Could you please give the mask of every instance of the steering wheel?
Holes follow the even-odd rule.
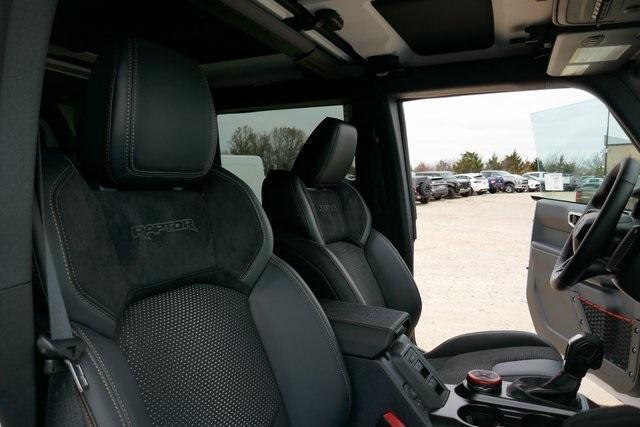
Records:
[[[563,290],[574,285],[587,278],[606,273],[606,268],[602,263],[598,263],[598,258],[602,256],[612,243],[617,225],[632,194],[640,172],[640,164],[632,158],[625,158],[612,169],[598,188],[568,237],[560,254],[556,261],[550,280],[551,286],[558,290]]]

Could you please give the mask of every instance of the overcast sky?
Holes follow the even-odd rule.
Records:
[[[411,101],[403,103],[411,162],[414,166],[420,162],[434,163],[440,160],[453,160],[466,151],[477,151],[485,160],[494,152],[501,156],[511,152],[515,149],[530,161],[536,157],[530,114],[539,111],[595,98],[586,92],[574,89],[553,89],[532,91],[464,96]]]

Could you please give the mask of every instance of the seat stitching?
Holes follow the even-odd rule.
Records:
[[[112,128],[113,106],[113,100],[118,71],[119,61],[119,57],[116,50],[114,53],[114,62],[110,87],[108,95],[108,106],[106,110],[107,117],[106,118],[105,147],[106,170],[107,174],[111,181],[115,182],[111,168],[111,150]]]
[[[305,297],[314,310],[316,317],[322,326],[326,334],[325,337],[333,353],[338,369],[342,375],[347,393],[349,412],[351,407],[351,392],[348,377],[343,369],[341,352],[338,352],[337,346],[335,340],[331,339],[333,331],[328,324],[326,317],[323,318],[317,304],[309,293],[305,286],[295,275],[291,273],[290,268],[282,261],[277,257],[275,256],[271,258],[275,265],[291,279],[295,282],[297,288]]]
[[[184,179],[198,179],[210,169],[214,160],[215,150],[215,141],[212,142],[207,162],[205,166],[202,170],[189,172],[183,171],[156,171],[137,169],[134,163],[135,149],[136,115],[137,93],[137,78],[140,68],[139,63],[142,63],[141,56],[137,41],[138,40],[129,41],[131,53],[129,59],[131,66],[131,83],[128,89],[128,98],[131,93],[131,108],[128,107],[128,117],[131,116],[131,138],[127,140],[127,149],[126,154],[131,156],[126,159],[126,169],[128,174],[140,177],[161,176],[166,178],[177,177]],[[202,69],[198,66],[207,93],[208,101],[211,111],[213,111],[213,102],[211,96],[211,92]],[[213,139],[215,139],[213,128],[213,115],[209,115],[209,128]]]
[[[367,218],[360,240],[361,244],[364,244],[366,242],[366,238],[367,228],[371,228],[372,221],[371,214],[361,194],[357,191],[353,185],[346,180],[343,180],[342,183],[354,193],[358,198],[362,204],[367,217]]]
[[[406,263],[397,250],[394,245],[392,245],[390,241],[381,233],[376,231],[380,238],[384,243],[390,250],[394,256],[397,261],[403,266],[407,274],[408,273],[413,279],[413,276]]]
[[[131,146],[130,151],[130,160],[128,164],[131,171],[137,171],[134,164],[135,148],[136,115],[137,103],[137,87],[138,65],[138,58],[139,54],[137,42],[134,38],[132,42],[133,57],[131,81],[131,95],[132,101],[130,113],[131,115],[131,137],[130,142]]]
[[[357,286],[353,283],[351,279],[345,271],[346,270],[344,266],[337,258],[333,252],[325,246],[312,241],[309,241],[313,244],[317,246],[325,252],[329,259],[339,272],[345,280],[349,286],[349,288],[356,299],[363,305],[367,305]]]
[[[129,49],[130,53],[129,57],[130,75],[128,75],[128,90],[127,119],[130,120],[130,125],[127,129],[127,143],[125,153],[126,158],[125,163],[126,170],[125,174],[139,177],[160,176],[165,178],[178,177],[182,179],[197,179],[201,177],[206,170],[191,172],[169,171],[147,171],[137,169],[134,164],[136,123],[137,87],[137,77],[139,73],[139,61],[140,53],[135,39],[129,41]]]
[[[216,144],[215,140],[214,123],[214,116],[215,114],[212,96],[212,92],[207,79],[203,71],[202,67],[198,66],[205,90],[207,93],[208,103],[210,107],[209,122],[209,127],[212,140],[209,156],[207,163],[203,172],[209,170],[213,164],[215,153]]]
[[[217,169],[212,169],[212,173],[232,184],[241,190],[242,194],[247,198],[255,213],[258,221],[262,242],[260,246],[257,251],[255,251],[252,257],[243,267],[243,272],[240,278],[241,280],[245,279],[248,272],[254,262],[264,246],[265,242],[265,236],[264,225],[259,211],[251,197],[248,195],[246,190],[239,182]]]
[[[133,58],[132,52],[131,41],[130,37],[127,41],[127,53],[128,57],[127,70],[127,98],[126,107],[125,130],[125,154],[124,158],[125,174],[130,170],[129,164],[130,136],[131,120],[132,86],[131,79]]]
[[[299,257],[301,262],[307,264],[312,268],[318,272],[322,278],[326,283],[329,289],[337,301],[339,297],[332,283],[322,270],[314,264],[308,259],[302,256],[296,254],[289,256]],[[285,246],[291,249],[291,251],[296,251],[296,247],[288,242],[284,238],[280,242],[281,246]]]
[[[74,327],[74,332],[75,332],[82,336],[83,341],[87,343],[90,349],[85,353],[89,356],[89,360],[90,360],[99,376],[104,387],[114,407],[122,425],[129,425],[131,424],[126,424],[121,412],[121,409],[114,398],[112,392],[108,386],[102,371],[92,353],[96,351],[95,350],[88,340],[88,337],[80,330]]]
[[[55,180],[49,192],[49,206],[55,227],[59,245],[68,278],[76,295],[86,302],[90,307],[111,318],[116,318],[96,301],[89,297],[89,295],[85,295],[86,291],[82,288],[77,280],[75,273],[75,267],[72,260],[67,238],[62,219],[59,197],[62,189],[70,179],[75,171],[69,161],[65,159],[69,165],[61,172]],[[63,182],[60,182],[61,177],[71,168],[71,173],[66,176]]]
[[[310,224],[304,209],[305,208],[300,206],[300,202],[295,195],[298,191],[298,190],[293,179],[288,179],[289,184],[293,192],[293,199],[295,206],[296,210],[303,218],[305,222],[307,228],[310,233],[313,233],[312,228]],[[304,198],[304,193],[303,196]]]
[[[302,197],[303,211],[307,210],[304,208],[308,208],[308,211],[311,212],[311,216],[310,220],[313,225],[312,228],[310,223],[307,223],[310,230],[313,228],[313,232],[317,234],[318,238],[324,243],[324,236],[318,225],[317,218],[305,191],[305,189],[301,186],[302,181],[297,181],[297,190],[295,187],[293,191],[299,191]],[[305,219],[307,219],[307,215],[305,213]],[[296,203],[298,203],[297,200],[296,198]]]
[[[321,167],[317,174],[314,177],[312,181],[314,182],[320,179],[325,172],[329,165],[329,164],[333,158],[337,144],[339,139],[338,136],[342,130],[340,125],[334,129],[333,136],[331,140],[332,142],[331,147],[331,151],[328,157],[325,162]]]
[[[90,349],[95,355],[101,368],[104,372],[116,398],[124,416],[126,421],[125,425],[131,426],[132,424],[130,420],[124,403],[121,399],[114,381],[110,375],[108,370],[106,366],[102,360],[99,353],[88,336],[82,329],[79,328],[75,330],[81,335],[83,339],[87,344]],[[105,385],[106,388],[106,382]]]

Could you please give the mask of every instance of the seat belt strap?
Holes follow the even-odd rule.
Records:
[[[34,205],[34,233],[38,258],[41,264],[47,297],[49,316],[49,335],[40,335],[37,340],[37,347],[47,360],[45,367],[45,371],[50,374],[58,372],[59,361],[63,363],[71,374],[77,389],[81,393],[88,387],[88,383],[79,365],[72,363],[78,360],[85,350],[84,343],[73,334],[68,314],[62,293],[57,270],[53,262],[53,257],[47,235],[46,230],[44,212],[44,188],[42,162],[42,149],[38,144],[36,178],[36,191]]]
[[[45,272],[42,279],[45,284],[47,297],[49,316],[49,336],[53,340],[73,339],[73,335],[65,304],[63,299],[59,281],[52,260],[48,239],[47,239],[42,216],[41,203],[36,203],[37,208],[34,213],[34,233],[40,241],[41,248],[38,251],[40,260],[42,260],[41,270]]]

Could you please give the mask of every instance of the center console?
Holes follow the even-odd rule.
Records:
[[[390,309],[325,300],[322,305],[340,343],[350,376],[353,396],[352,424],[367,426],[475,426],[482,427],[505,426],[509,427],[560,426],[569,417],[589,409],[588,400],[575,392],[588,368],[596,369],[598,354],[597,342],[590,338],[578,339],[566,352],[573,355],[562,370],[554,378],[536,377],[523,377],[511,383],[503,380],[493,371],[472,370],[461,384],[445,384],[420,348],[406,335],[409,319],[406,313]]]

